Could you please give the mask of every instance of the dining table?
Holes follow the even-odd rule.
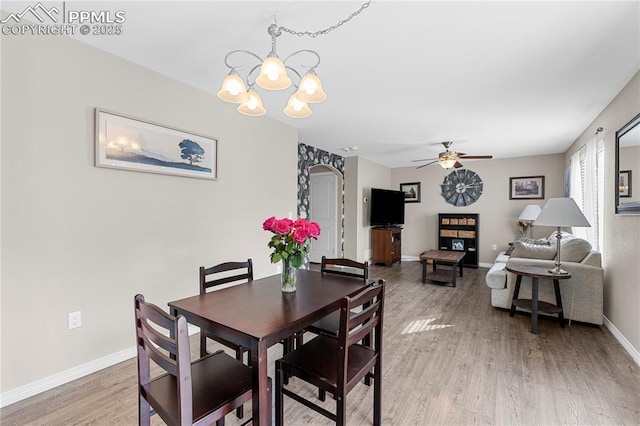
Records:
[[[341,300],[345,297],[354,295],[365,286],[374,282],[363,283],[362,279],[301,269],[297,271],[297,290],[292,293],[283,293],[280,274],[274,275],[226,288],[170,302],[168,304],[172,315],[183,315],[188,322],[232,342],[250,348],[250,365],[252,369],[252,420],[254,425],[271,425],[271,402],[269,398],[268,385],[268,363],[267,354],[268,348],[304,329],[316,321],[339,309]]]

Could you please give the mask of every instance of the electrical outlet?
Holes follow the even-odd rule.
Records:
[[[492,250],[495,251],[497,250],[497,245],[495,244],[492,245]]]
[[[68,329],[72,329],[76,328],[81,327],[81,311],[77,311],[68,314]]]

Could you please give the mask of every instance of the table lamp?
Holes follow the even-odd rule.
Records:
[[[589,227],[591,226],[586,218],[578,206],[572,198],[552,198],[547,201],[539,215],[535,221],[535,225],[540,226],[553,226],[557,227],[556,240],[557,238],[557,250],[555,264],[555,268],[548,270],[554,274],[567,274],[568,272],[561,269],[560,259],[561,241],[562,237],[561,232],[561,227]]]
[[[523,210],[518,218],[519,223],[523,228],[523,238],[526,231],[528,227],[530,231],[530,238],[534,237],[533,236],[533,223],[538,217],[542,209],[537,205],[527,205]]]

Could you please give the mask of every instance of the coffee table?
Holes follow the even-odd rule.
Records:
[[[456,287],[457,270],[459,267],[459,273],[460,277],[463,277],[463,269],[462,260],[465,256],[465,252],[459,251],[433,250],[424,251],[420,256],[420,260],[422,264],[422,283],[426,283],[427,279],[432,281],[452,283],[452,287]],[[442,270],[438,271],[437,268],[437,264],[450,265],[452,268],[451,272]],[[427,260],[432,260],[432,273],[427,276]]]
[[[524,308],[531,311],[531,333],[537,334],[538,326],[538,313],[557,313],[559,318],[560,327],[565,327],[565,321],[559,285],[559,280],[571,278],[571,274],[555,274],[549,271],[547,267],[519,265],[510,267],[507,263],[506,270],[517,275],[510,312],[510,316],[514,318],[516,307]],[[553,279],[556,301],[556,305],[538,300],[538,279]],[[532,283],[531,289],[532,295],[531,299],[522,299],[518,298],[522,279],[523,276],[532,277]]]

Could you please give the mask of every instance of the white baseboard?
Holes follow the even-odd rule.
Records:
[[[123,350],[53,375],[19,387],[2,393],[0,396],[0,408],[14,403],[70,382],[136,356],[136,348],[133,346]]]
[[[630,355],[639,367],[640,365],[640,353],[628,340],[615,326],[607,317],[603,315],[603,321],[604,325],[612,334],[616,339],[624,348]]]
[[[123,350],[72,368],[53,375],[19,387],[0,394],[0,408],[4,407],[30,397],[83,377],[132,358],[136,356],[136,347],[132,346]],[[201,331],[198,327],[189,325],[189,336]]]

